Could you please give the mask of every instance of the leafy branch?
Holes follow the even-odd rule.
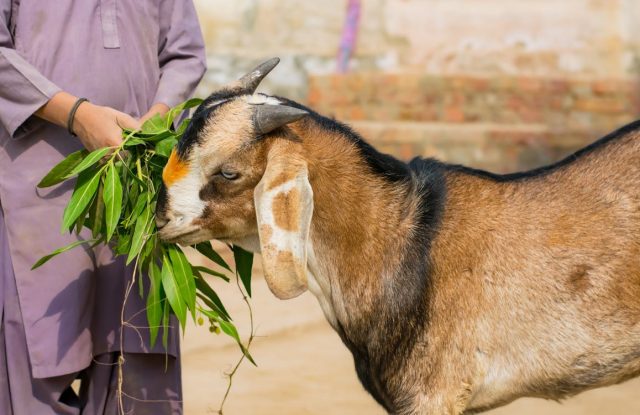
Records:
[[[242,343],[230,316],[216,292],[207,282],[205,274],[229,281],[224,272],[233,270],[208,242],[193,246],[198,252],[222,268],[221,272],[201,266],[192,266],[180,245],[164,243],[158,239],[155,221],[155,210],[164,167],[172,150],[186,129],[189,119],[185,119],[175,128],[176,121],[183,112],[200,104],[202,99],[191,99],[173,108],[164,116],[157,115],[144,123],[140,130],[124,131],[122,143],[116,147],[104,148],[89,152],[85,150],[72,153],[54,167],[39,183],[38,187],[49,187],[76,177],[75,187],[62,217],[61,231],[79,233],[84,227],[91,231],[92,239],[81,239],[58,249],[40,259],[34,264],[33,269],[40,267],[52,258],[78,246],[86,244],[92,247],[101,244],[109,244],[117,256],[125,256],[127,265],[135,261],[134,273],[138,275],[138,285],[141,295],[146,296],[146,309],[151,347],[155,344],[162,328],[162,344],[167,347],[169,316],[174,313],[184,331],[188,314],[197,322],[197,314],[206,315],[213,330],[220,330],[235,340],[248,360],[255,364],[247,349]],[[253,255],[237,247],[231,247],[234,253],[236,272],[249,296]],[[148,280],[145,291],[144,277]]]

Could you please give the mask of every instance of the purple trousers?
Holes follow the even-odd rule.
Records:
[[[182,399],[179,361],[171,355],[136,353],[125,353],[122,368],[122,394],[118,393],[119,368],[117,363],[121,353],[115,352],[95,356],[92,363],[82,371],[52,378],[34,378],[31,370],[24,327],[4,225],[4,215],[0,206],[0,415],[79,415],[116,415],[123,409],[125,414],[145,415],[182,414]],[[72,389],[71,384],[79,379],[79,388]]]

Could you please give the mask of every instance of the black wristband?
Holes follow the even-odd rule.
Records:
[[[74,118],[79,106],[84,102],[88,102],[89,100],[85,98],[79,98],[74,104],[71,109],[69,115],[67,123],[67,127],[68,131],[72,136],[76,136],[76,135],[73,130]]]

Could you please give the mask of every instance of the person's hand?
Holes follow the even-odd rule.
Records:
[[[141,122],[126,114],[109,107],[95,105],[89,102],[83,102],[78,107],[73,120],[73,130],[86,148],[91,151],[99,148],[117,146],[122,142],[122,128],[137,129],[141,126]],[[35,115],[63,128],[67,128],[68,118],[73,105],[77,102],[78,98],[66,92],[62,91],[55,94],[51,99],[35,112]]]
[[[109,107],[95,105],[88,102],[84,102],[79,106],[75,115],[73,126],[74,133],[78,136],[84,146],[90,151],[100,148],[118,146],[122,141],[122,128],[137,129],[141,126],[141,122],[126,114]]]
[[[157,114],[162,116],[166,114],[170,109],[166,104],[161,103],[157,103],[152,106],[147,113],[143,115],[140,119],[140,123],[143,124],[143,123]]]

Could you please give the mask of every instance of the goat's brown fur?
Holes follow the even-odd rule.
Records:
[[[232,165],[243,174],[240,181],[226,182],[214,176],[200,192],[205,211],[196,221],[201,237],[220,238],[257,250],[254,240],[259,232],[263,255],[274,259],[284,269],[296,269],[291,278],[305,274],[299,258],[277,246],[277,233],[294,234],[305,227],[297,208],[307,196],[294,187],[273,197],[274,223],[257,224],[253,194],[257,185],[261,192],[277,191],[305,173],[313,191],[313,215],[310,223],[306,284],[317,297],[328,319],[353,354],[357,372],[365,388],[392,414],[456,414],[477,412],[503,405],[525,395],[559,400],[587,389],[618,383],[640,374],[640,125],[630,126],[560,164],[528,174],[501,176],[426,160],[417,160],[408,165],[387,159],[362,144],[344,127],[326,128],[329,121],[315,114],[256,139],[251,133],[248,103],[234,96],[209,121],[191,155],[182,156],[192,169],[219,169],[221,165]],[[171,216],[171,198],[159,205],[159,215]],[[380,165],[372,165],[370,158],[381,158]],[[298,295],[298,287],[282,296]],[[208,160],[207,164],[197,164],[197,157]],[[171,239],[169,230],[160,234]]]
[[[589,388],[615,383],[640,374],[640,133],[633,131],[552,172],[536,177],[504,182],[462,171],[445,172],[447,198],[438,231],[430,246],[429,261],[431,265],[429,322],[414,351],[403,359],[409,364],[422,366],[396,370],[387,387],[411,395],[407,409],[421,413],[459,412],[458,408],[483,409],[503,404],[523,395],[560,399]],[[402,259],[403,246],[415,225],[416,195],[406,186],[393,187],[369,171],[351,144],[300,121],[292,127],[305,145],[310,166],[310,179],[316,195],[312,239],[326,258],[319,259],[334,266],[327,274],[337,276],[330,283],[337,286],[334,310],[347,337],[358,325],[375,318],[377,305],[383,298],[385,278],[393,278]],[[486,380],[499,375],[494,372],[503,372],[501,383],[490,385]],[[392,397],[388,409],[398,408]]]

